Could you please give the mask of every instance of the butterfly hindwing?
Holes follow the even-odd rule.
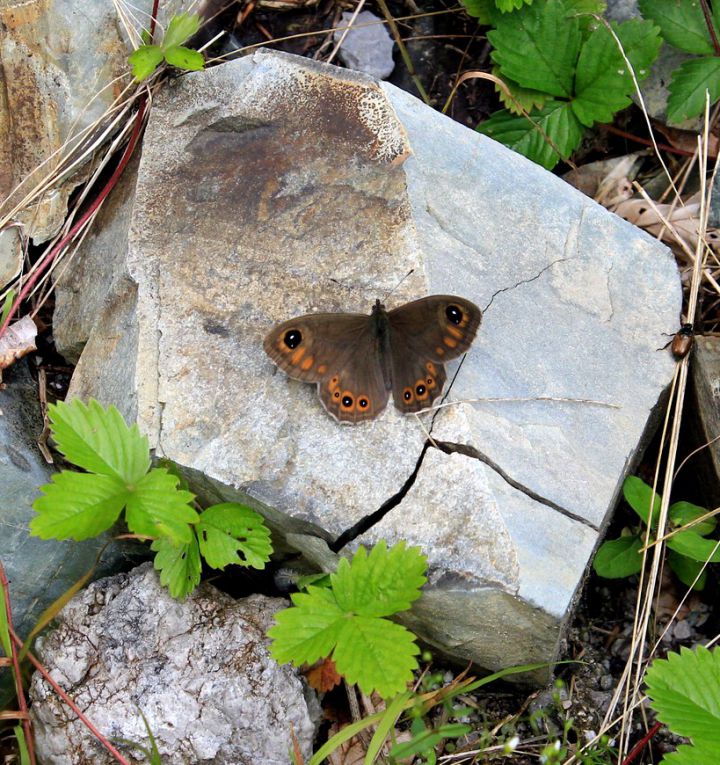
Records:
[[[374,418],[387,404],[389,393],[383,378],[376,335],[369,315],[336,313],[332,314],[312,314],[296,318],[278,325],[265,338],[264,349],[281,370],[291,377],[308,382],[317,382],[320,399],[327,410],[339,420],[354,423]]]
[[[436,295],[414,301],[389,312],[388,316],[391,330],[392,388],[395,405],[403,412],[414,412],[430,407],[442,391],[446,378],[443,362],[456,358],[468,350],[479,328],[482,314],[478,307],[467,299],[446,295]]]

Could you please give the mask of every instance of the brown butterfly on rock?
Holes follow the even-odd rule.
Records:
[[[416,412],[429,407],[441,393],[446,379],[444,363],[465,353],[473,342],[481,321],[482,313],[476,305],[463,298],[445,295],[433,295],[409,303],[388,312],[378,299],[370,314],[332,313],[309,314],[279,324],[264,339],[264,350],[283,372],[295,379],[317,384],[321,401],[330,414],[342,422],[356,423],[374,418],[385,408],[392,390],[395,406],[403,413]]]

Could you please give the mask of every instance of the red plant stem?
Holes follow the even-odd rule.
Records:
[[[708,31],[712,41],[716,56],[720,55],[720,43],[715,32],[711,9],[708,4],[707,0],[700,0],[700,4],[704,17]]]
[[[670,153],[682,156],[693,156],[696,152],[679,148],[660,142],[654,143],[649,139],[638,136],[628,132],[609,124],[603,124],[601,127],[608,132],[646,146],[652,146],[657,145],[657,147]]]
[[[99,207],[117,183],[129,161],[134,151],[139,138],[147,104],[147,96],[144,92],[140,97],[132,134],[121,159],[111,177],[87,210],[73,226],[70,230],[43,258],[39,263],[34,273],[29,277],[12,306],[0,329],[0,339],[4,335],[11,319],[34,286],[41,275]],[[149,31],[151,42],[154,35],[159,0],[154,0]]]
[[[22,724],[29,756],[32,765],[36,764],[34,749],[34,743],[31,724],[29,719],[27,703],[25,698],[18,656],[15,644],[11,641],[10,647],[13,672],[19,709],[22,720]],[[0,586],[2,587],[9,630],[13,633],[12,611],[9,593],[9,583],[3,566],[0,561]]]
[[[660,722],[656,722],[646,734],[633,748],[624,760],[623,759],[622,765],[629,765],[640,753],[645,747],[649,741],[658,731],[662,725]]]
[[[35,668],[40,672],[44,679],[48,682],[58,695],[72,710],[89,730],[117,761],[123,765],[132,765],[103,735],[93,724],[57,683],[53,680],[48,671],[32,653],[28,651],[26,655]],[[23,642],[12,629],[10,631],[12,639],[17,646],[22,647]]]
[[[77,232],[94,213],[117,183],[133,153],[139,137],[146,106],[146,94],[141,96],[132,134],[121,159],[111,177],[87,210],[72,227],[68,233],[43,257],[33,274],[29,277],[12,306],[4,322],[0,328],[0,338],[3,336],[12,318],[39,278],[56,257],[73,238]]]

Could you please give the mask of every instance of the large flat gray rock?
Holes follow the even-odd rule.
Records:
[[[407,539],[424,546],[432,571],[426,594],[410,616],[419,634],[446,653],[493,669],[511,663],[551,659],[576,589],[674,368],[662,333],[675,331],[680,307],[680,284],[670,251],[538,166],[430,109],[392,85],[284,54],[261,52],[173,82],[156,98],[145,138],[121,284],[89,339],[73,381],[72,394],[115,404],[144,429],[157,453],[178,463],[208,497],[243,498],[256,505],[281,533],[293,532],[296,547],[308,533],[332,540],[391,500],[388,513],[354,543]],[[277,321],[313,311],[364,311],[393,289],[388,308],[429,293],[459,294],[485,309],[483,323],[450,394],[451,404],[433,418],[402,417],[391,405],[376,421],[360,426],[341,426],[323,410],[314,387],[277,374],[262,351],[262,338]],[[416,468],[429,430],[445,451],[430,448],[408,493],[400,492]]]

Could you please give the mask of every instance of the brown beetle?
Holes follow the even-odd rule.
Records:
[[[671,352],[678,361],[687,356],[692,347],[694,339],[694,332],[692,323],[685,323],[680,328],[671,341]]]

